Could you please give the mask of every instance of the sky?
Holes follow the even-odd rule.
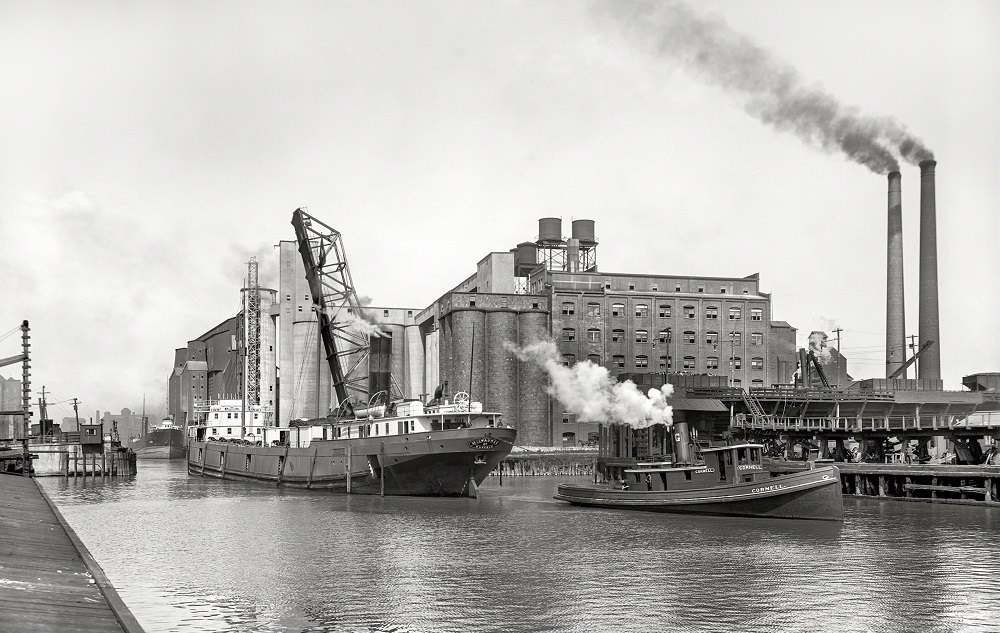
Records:
[[[66,400],[80,398],[81,412],[164,407],[174,351],[237,312],[248,258],[258,256],[265,285],[276,279],[276,243],[294,238],[290,216],[300,206],[342,233],[357,291],[378,306],[423,308],[474,271],[482,256],[536,238],[538,217],[595,220],[598,267],[607,272],[736,277],[760,273],[761,289],[772,294],[773,317],[798,327],[801,346],[810,331],[841,329],[841,346],[855,378],[884,376],[886,178],[814,135],[791,132],[753,104],[772,90],[739,68],[722,77],[705,68],[677,14],[709,24],[722,43],[745,43],[788,76],[866,121],[892,122],[936,157],[942,373],[947,388],[961,388],[962,375],[999,370],[1000,230],[1000,4],[995,2],[708,0],[689,5],[609,5],[592,2],[223,2],[0,2],[0,284],[0,357],[20,353],[19,323],[31,323],[33,392],[45,384],[56,419],[72,413]],[[919,169],[901,160],[907,333],[917,334]],[[638,23],[631,12],[660,16]],[[20,375],[20,367],[9,366],[0,375]]]

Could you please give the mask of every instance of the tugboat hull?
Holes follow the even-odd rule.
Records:
[[[673,513],[843,521],[843,507],[839,471],[834,465],[772,478],[767,480],[706,488],[670,491],[622,490],[592,486],[560,484],[555,498],[576,505]]]
[[[476,496],[476,489],[512,448],[517,430],[495,427],[491,428],[468,428],[393,436],[332,440],[314,440],[304,448],[251,446],[224,442],[190,442],[187,449],[188,469],[190,474],[226,479],[259,481],[284,486],[326,490],[339,493],[431,496]]]

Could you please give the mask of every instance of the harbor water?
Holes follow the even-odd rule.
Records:
[[[489,478],[480,489],[480,499],[347,496],[188,476],[183,462],[142,461],[134,479],[50,478],[41,482],[147,632],[500,631],[1000,631],[1000,510],[988,508],[859,499],[846,501],[845,523],[698,517],[579,508],[552,499],[557,484],[586,478],[532,477]]]

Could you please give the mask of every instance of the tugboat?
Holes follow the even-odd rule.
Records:
[[[833,465],[813,466],[810,470],[774,476],[762,466],[763,445],[742,444],[700,448],[691,441],[687,422],[675,422],[673,426],[673,461],[641,463],[622,471],[622,478],[602,486],[559,484],[555,498],[575,505],[672,513],[843,521],[843,506],[839,470]],[[700,453],[700,461],[692,458]]]
[[[417,400],[390,402],[356,409],[353,417],[311,420],[289,427],[254,426],[255,406],[245,409],[250,423],[242,426],[242,401],[234,400],[212,404],[204,421],[189,428],[190,440],[187,451],[189,474],[235,480],[256,480],[278,485],[353,494],[452,496],[476,497],[478,486],[511,450],[517,430],[503,426],[499,413],[482,412],[482,405],[460,391],[453,400],[432,401],[426,405]]]

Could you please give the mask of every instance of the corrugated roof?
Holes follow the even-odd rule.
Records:
[[[728,412],[729,410],[721,401],[716,399],[700,398],[671,397],[668,401],[671,406],[676,410],[689,410],[700,411],[723,412]]]

